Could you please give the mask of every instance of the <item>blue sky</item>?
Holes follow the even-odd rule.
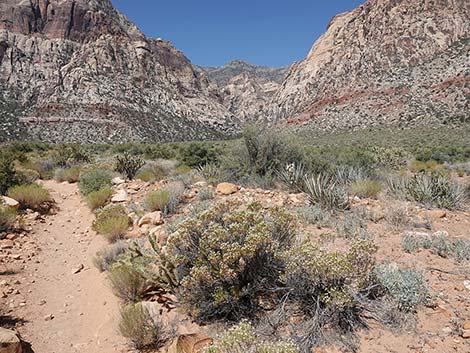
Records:
[[[366,0],[237,0],[230,1],[215,0],[112,0],[114,6],[134,22],[147,36],[163,38],[170,41],[188,57],[194,64],[206,66],[220,66],[233,59],[241,59],[257,65],[278,66],[289,65],[294,61],[302,59],[306,55],[314,41],[324,32],[329,21],[335,14],[353,9]]]

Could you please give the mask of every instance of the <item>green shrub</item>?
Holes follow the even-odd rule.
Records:
[[[25,184],[31,184],[37,181],[40,177],[39,173],[34,170],[30,169],[18,169],[17,172],[17,178],[18,182],[17,183],[18,185]]]
[[[102,250],[98,252],[93,259],[94,265],[102,272],[107,271],[112,265],[118,261],[120,256],[128,249],[128,244],[123,241],[119,241],[115,243],[108,246]]]
[[[80,176],[81,168],[80,166],[74,166],[66,169],[60,168],[56,170],[54,175],[54,179],[59,182],[62,182],[66,181],[70,183],[74,183],[78,181]]]
[[[281,277],[284,286],[289,299],[289,303],[299,310],[296,315],[301,319],[292,329],[302,351],[309,352],[316,346],[325,343],[328,336],[335,336],[344,344],[350,346],[354,345],[354,341],[350,334],[365,324],[362,318],[363,306],[361,300],[363,291],[367,290],[373,278],[373,272],[375,261],[376,246],[371,241],[354,241],[347,252],[329,251],[320,248],[310,242],[304,242],[294,247],[285,253],[286,266]],[[290,317],[293,313],[283,304],[286,317]]]
[[[197,169],[197,173],[209,183],[213,183],[214,184],[218,183],[221,179],[221,172],[220,167],[213,163],[207,163],[209,164],[200,165]]]
[[[323,210],[318,206],[310,206],[306,207],[300,207],[296,209],[298,215],[300,219],[310,224],[316,225],[320,227],[327,227],[330,225],[331,215],[330,213]]]
[[[3,232],[10,230],[14,225],[16,220],[17,212],[13,209],[6,207],[0,206],[0,233]]]
[[[359,197],[360,198],[377,198],[377,197],[381,190],[381,185],[378,181],[367,179],[364,180],[356,181],[351,184],[350,189],[351,194]]]
[[[52,155],[44,159],[39,159],[33,162],[32,166],[31,164],[31,169],[35,170],[39,175],[41,180],[48,180],[52,178],[55,169],[58,165],[56,156]]]
[[[201,189],[198,194],[198,199],[201,201],[212,200],[214,197],[214,193],[212,189],[208,188],[203,188],[205,189]]]
[[[117,296],[126,302],[137,302],[141,300],[146,288],[146,280],[134,267],[128,264],[117,262],[108,269],[108,277],[112,289],[116,296]]]
[[[454,256],[457,262],[459,262],[470,261],[470,240],[463,239],[459,239],[459,240],[454,241],[452,245],[453,251]]]
[[[95,210],[99,208],[104,207],[110,200],[113,194],[113,190],[112,188],[107,186],[103,188],[98,191],[96,191],[89,193],[86,197],[86,201],[91,210]]]
[[[145,207],[150,211],[164,211],[169,202],[170,198],[170,194],[169,190],[163,189],[149,193],[146,197],[145,202]]]
[[[121,155],[117,155],[115,158],[115,171],[127,177],[127,179],[132,180],[138,171],[145,163],[143,159],[137,156],[133,156],[126,152]]]
[[[349,196],[345,188],[338,184],[337,180],[325,174],[319,174],[305,178],[304,183],[305,191],[311,203],[319,206],[328,210],[344,210],[349,208],[350,206]]]
[[[414,270],[399,268],[396,264],[386,263],[376,267],[375,272],[378,282],[386,293],[392,297],[400,310],[407,312],[414,312],[418,306],[427,302],[428,298],[428,289],[422,274]]]
[[[85,196],[92,192],[98,191],[106,187],[111,186],[112,175],[107,169],[101,169],[92,169],[85,172],[81,174],[79,180],[78,185],[81,192]]]
[[[345,214],[343,218],[337,222],[335,227],[338,235],[342,237],[351,239],[356,238],[365,238],[368,236],[366,223],[364,224],[363,220],[354,214]]]
[[[9,188],[18,184],[18,177],[14,167],[14,162],[15,158],[14,154],[7,151],[1,150],[0,153],[0,195],[4,195]]]
[[[410,219],[409,217],[407,208],[393,205],[390,205],[385,211],[385,219],[390,225],[393,229],[400,229],[406,226],[410,223]]]
[[[195,167],[212,163],[216,163],[221,152],[214,145],[209,142],[192,142],[182,147],[181,155],[181,162],[186,165],[190,167]]]
[[[277,254],[291,246],[294,234],[292,217],[277,209],[270,209],[263,212],[261,204],[255,203],[241,209],[237,205],[221,204],[200,214],[195,218],[187,220],[178,226],[178,231],[169,238],[167,246],[170,260],[177,268],[177,281],[180,285],[177,294],[181,302],[186,306],[193,317],[200,322],[216,319],[239,319],[247,315],[251,315],[259,309],[260,294],[275,283],[280,271],[280,263]]]
[[[93,224],[93,229],[104,236],[109,240],[107,241],[113,242],[119,239],[124,237],[127,232],[131,222],[129,218],[126,213],[125,209],[120,205],[106,207],[98,213],[96,218]]]
[[[140,303],[136,304],[132,304],[125,307],[121,310],[121,317],[119,325],[119,332],[127,339],[128,339],[133,348],[140,350],[157,350],[165,345],[171,337],[171,332],[159,321],[153,318],[145,307]]]
[[[53,201],[48,191],[43,188],[39,185],[35,184],[29,185],[22,185],[11,187],[8,191],[8,195],[12,198],[19,202],[21,209],[26,209],[28,208],[36,211],[47,212],[50,208]]]
[[[286,341],[277,341],[273,342],[272,339],[265,340],[257,334],[251,324],[246,321],[241,321],[241,322],[224,333],[214,341],[214,344],[204,350],[205,353],[300,353],[300,350],[292,342]]]

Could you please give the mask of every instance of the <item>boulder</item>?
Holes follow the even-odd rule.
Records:
[[[219,184],[218,184],[216,188],[216,193],[223,195],[230,195],[235,193],[239,191],[240,187],[234,184],[226,182],[224,182]]]
[[[128,195],[126,191],[124,190],[120,190],[112,197],[111,202],[115,203],[124,202],[128,200]]]
[[[22,345],[21,341],[18,336],[14,331],[8,330],[0,327],[0,353],[22,353],[23,351]]]
[[[14,209],[18,209],[20,205],[19,202],[11,198],[6,196],[2,196],[3,204],[7,207]]]
[[[163,217],[161,212],[159,211],[154,211],[156,212],[149,213],[140,218],[138,222],[138,226],[140,227],[144,225],[160,225],[164,223]]]
[[[166,353],[203,353],[204,348],[212,344],[213,340],[205,335],[198,333],[194,333],[196,334],[181,335],[177,337],[174,341],[168,348]]]
[[[119,177],[116,177],[112,179],[112,184],[115,185],[120,185],[126,182],[125,181],[125,180]]]

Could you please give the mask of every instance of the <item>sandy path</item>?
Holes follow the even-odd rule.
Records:
[[[107,284],[105,275],[100,273],[92,264],[92,256],[107,243],[90,229],[94,217],[82,202],[76,185],[64,184],[49,181],[44,183],[45,187],[50,190],[60,209],[57,215],[46,217],[46,223],[38,223],[34,229],[38,244],[41,249],[39,256],[39,263],[35,263],[27,272],[33,279],[28,289],[24,318],[29,321],[21,331],[24,337],[30,342],[35,353],[73,353],[77,352],[100,353],[125,352],[125,343],[117,331],[119,311],[118,302]],[[72,274],[80,265],[85,265],[81,272]],[[53,315],[53,319],[46,319],[48,315]]]

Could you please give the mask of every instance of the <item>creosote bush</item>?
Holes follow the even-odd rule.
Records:
[[[131,304],[125,307],[121,311],[121,317],[119,325],[119,331],[124,337],[128,339],[133,348],[138,349],[136,350],[158,349],[164,346],[171,337],[171,333],[160,320],[153,318],[145,307],[140,303],[136,304]]]
[[[294,237],[293,218],[279,209],[272,209],[262,212],[262,206],[258,203],[254,203],[243,209],[236,205],[220,204],[179,225],[177,232],[172,234],[168,241],[168,257],[176,265],[178,276],[177,281],[180,285],[176,292],[180,300],[187,308],[194,318],[201,322],[217,319],[238,320],[259,310],[259,294],[274,286],[282,267],[277,255],[291,246]]]
[[[0,195],[4,195],[9,188],[18,184],[18,176],[15,170],[14,165],[15,155],[12,153],[7,151],[1,150],[0,153]]]
[[[50,208],[53,201],[48,191],[43,188],[37,184],[32,184],[30,185],[21,185],[13,187],[8,190],[8,195],[12,198],[19,202],[22,209],[31,209],[37,211],[43,212],[47,212]]]
[[[93,223],[93,229],[104,236],[108,241],[113,242],[125,236],[131,223],[129,218],[126,213],[124,207],[120,205],[110,206],[101,210],[97,215],[95,220]]]
[[[115,158],[115,171],[127,177],[128,180],[132,180],[135,176],[137,172],[145,163],[143,159],[138,156],[134,156],[127,152],[126,152],[121,155],[117,155]]]
[[[89,193],[86,197],[86,201],[91,210],[95,210],[99,208],[104,207],[110,200],[113,194],[113,190],[111,187],[107,186],[99,190]]]
[[[204,353],[300,353],[298,347],[293,343],[289,341],[276,341],[264,339],[256,333],[252,325],[244,320],[237,324],[225,332],[219,337],[215,339],[215,342],[204,350]]]
[[[92,192],[98,191],[106,187],[111,187],[112,174],[108,170],[99,168],[95,168],[82,173],[80,176],[78,185],[81,192],[85,196]]]

